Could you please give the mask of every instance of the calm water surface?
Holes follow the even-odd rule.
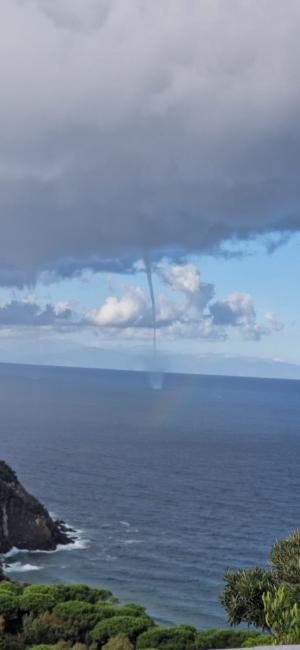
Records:
[[[0,370],[0,420],[1,456],[13,465],[23,483],[46,504],[50,511],[82,531],[76,549],[50,553],[21,553],[12,558],[14,571],[11,576],[34,582],[51,581],[80,581],[109,587],[124,601],[136,601],[145,605],[160,622],[189,622],[200,628],[222,625],[227,621],[218,600],[225,569],[265,564],[269,548],[275,539],[300,526],[300,466],[300,382],[213,377],[164,376],[161,390],[152,390],[148,374],[136,373],[1,365]]]

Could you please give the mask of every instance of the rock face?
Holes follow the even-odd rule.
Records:
[[[36,550],[54,550],[58,544],[68,544],[74,542],[74,538],[68,535],[71,529],[67,529],[63,522],[53,521],[48,512],[38,500],[27,492],[18,480],[16,474],[4,461],[0,461],[0,553],[6,553],[14,547],[21,549]]]

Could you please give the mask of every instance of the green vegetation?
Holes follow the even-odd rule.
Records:
[[[260,634],[253,632],[226,630],[207,630],[201,633],[189,625],[179,625],[169,628],[156,626],[143,607],[132,603],[121,605],[109,590],[89,588],[85,585],[29,585],[6,581],[0,581],[0,650],[71,650],[164,650],[193,650],[235,647],[241,646],[248,640],[250,648],[256,635],[258,639]]]
[[[253,647],[266,645],[270,646],[274,644],[274,637],[260,634],[257,635],[251,634],[247,637],[243,643],[241,647],[246,648],[251,648]]]
[[[196,639],[197,633],[195,628],[185,625],[180,625],[169,629],[161,627],[154,628],[149,630],[140,636],[137,643],[137,649],[142,650],[150,648],[158,648],[161,650],[194,650],[196,647]]]
[[[110,650],[132,650],[138,636],[155,624],[141,606],[133,604],[120,606],[111,592],[105,589],[96,589],[83,585],[25,585],[3,580],[0,584],[0,650],[49,650],[47,649],[64,650],[70,647],[74,650],[96,650],[105,646]]]
[[[129,638],[121,634],[120,634],[115,637],[113,637],[103,646],[103,650],[134,650],[134,645],[130,642]]]
[[[224,590],[221,600],[227,612],[230,625],[237,625],[242,622],[268,632],[269,636],[253,629],[243,630],[233,630],[211,629],[200,632],[190,625],[179,625],[168,628],[157,626],[142,606],[134,604],[121,605],[109,590],[91,588],[85,585],[27,585],[5,580],[0,581],[0,650],[198,650],[216,650],[224,648],[249,648],[259,645],[300,643],[300,532],[296,531],[285,540],[278,541],[271,550],[269,571],[257,568],[226,573]]]
[[[100,647],[108,641],[112,637],[114,637],[120,634],[126,635],[131,641],[135,641],[137,637],[154,624],[149,617],[116,616],[113,617],[100,621],[94,628],[90,635],[90,640],[95,643]]]
[[[264,611],[263,602],[263,594],[274,589],[274,581],[271,572],[258,568],[247,570],[240,570],[233,572],[228,571],[225,575],[225,579],[226,587],[221,597],[221,601],[228,615],[228,622],[232,625],[238,625],[243,622],[250,626],[252,625],[258,628],[267,628]]]
[[[257,639],[261,639],[262,635],[258,632],[245,630],[235,630],[209,629],[198,634],[197,643],[197,649],[209,650],[213,650],[221,648],[231,648],[250,647],[261,644],[257,642]],[[248,641],[252,645],[245,645]],[[269,638],[268,636],[263,638]]]
[[[268,592],[264,594],[263,599],[266,622],[270,630],[272,630],[278,644],[297,644],[300,640],[300,614],[298,602],[294,602],[293,595],[286,585],[281,585],[274,593]]]
[[[274,644],[289,643],[300,643],[300,531],[296,530],[287,539],[276,541],[270,553],[270,570],[264,570],[258,567],[248,570],[228,571],[225,576],[226,586],[221,597],[221,601],[227,612],[229,623],[234,626],[243,622],[268,631],[272,636]]]

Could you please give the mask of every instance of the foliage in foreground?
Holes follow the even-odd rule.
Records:
[[[242,646],[244,642],[254,645],[253,640],[258,633],[232,630],[208,630],[199,633],[193,626],[179,625],[169,628],[156,626],[143,607],[133,604],[119,605],[111,592],[104,589],[93,589],[83,585],[26,585],[4,580],[0,584],[0,650],[71,650],[136,650],[195,650],[234,647]]]
[[[300,643],[300,531],[296,530],[286,539],[277,541],[271,550],[270,557],[270,568],[266,570],[257,567],[249,570],[228,571],[225,576],[225,588],[221,596],[221,601],[228,615],[228,620],[231,625],[238,625],[242,622],[270,632],[273,636],[273,643]]]
[[[245,630],[236,630],[208,629],[198,635],[197,644],[197,648],[202,650],[216,650],[220,648],[229,648],[252,647],[256,645],[262,645],[261,640],[269,639],[269,637],[263,636],[258,632]]]
[[[273,632],[278,644],[297,644],[300,640],[300,613],[298,603],[293,601],[292,595],[287,586],[283,585],[277,589],[275,593],[268,592],[263,596],[263,600],[266,622],[268,626]]]
[[[119,644],[121,650],[131,650],[138,636],[154,624],[151,618],[147,616],[143,607],[132,604],[121,606],[109,590],[89,588],[85,585],[23,585],[4,580],[0,582],[0,650],[25,650],[33,648],[40,650],[73,648],[73,650],[85,650],[90,647],[94,650],[101,648],[114,637],[118,638],[111,650],[116,650]]]

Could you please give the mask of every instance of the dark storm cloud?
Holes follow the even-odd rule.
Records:
[[[229,242],[264,236],[276,244],[300,229],[300,123],[298,118],[300,65],[300,44],[298,32],[300,9],[299,0],[258,0],[232,0],[229,4],[221,0],[167,0],[163,3],[150,1],[96,0],[2,0],[0,10],[0,224],[0,283],[10,285],[34,282],[39,272],[46,271],[64,276],[76,274],[84,268],[134,271],[134,262],[150,250],[153,256],[219,251]]]

